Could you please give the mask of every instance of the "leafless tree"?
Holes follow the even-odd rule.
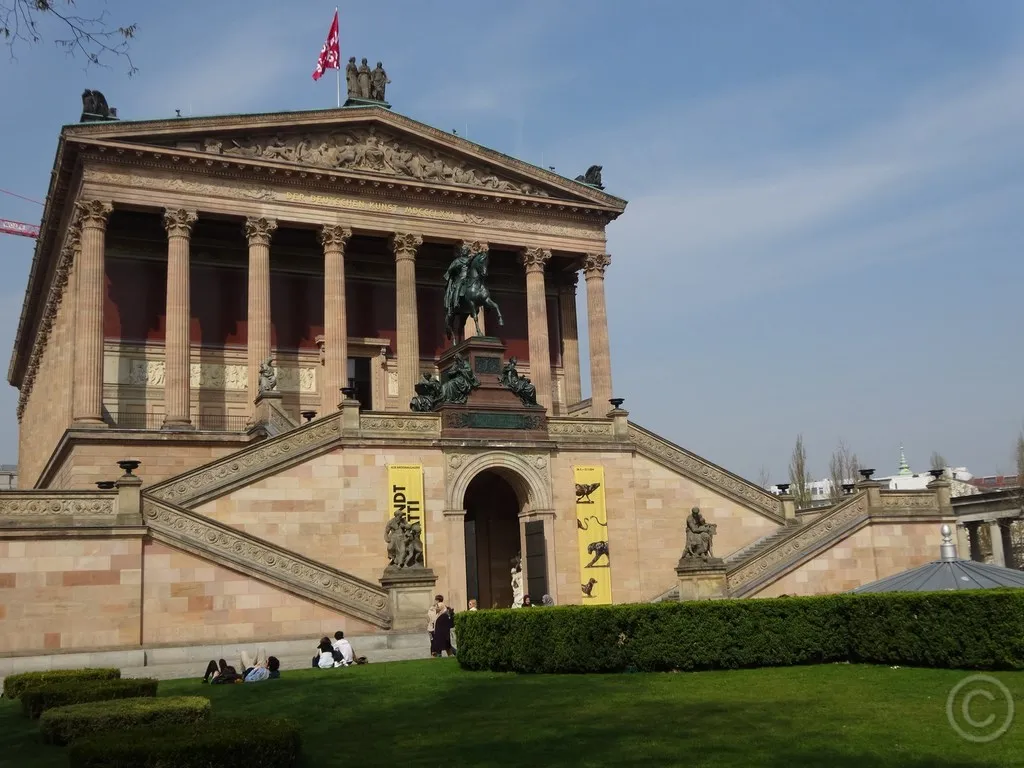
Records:
[[[790,492],[795,498],[796,508],[801,509],[810,506],[811,500],[810,484],[811,478],[807,468],[807,457],[801,433],[797,437],[789,468],[790,480],[791,487]]]
[[[949,465],[944,456],[936,451],[931,454],[931,469],[935,470],[946,469]]]
[[[137,24],[115,26],[109,22],[105,10],[94,13],[80,13],[77,0],[0,0],[0,36],[7,44],[14,59],[15,44],[39,44],[45,37],[41,28],[52,19],[62,31],[54,39],[54,43],[72,57],[84,57],[88,64],[103,65],[105,59],[118,58],[127,62],[129,76],[137,71],[129,52],[130,44],[138,30]]]
[[[1016,493],[1018,498],[1018,502],[1024,507],[1024,430],[1018,434],[1016,442],[1014,454],[1016,473]]]
[[[769,470],[763,464],[760,468],[758,476],[758,482],[759,486],[766,490],[771,486]]]
[[[855,453],[851,451],[844,441],[840,440],[837,449],[832,454],[829,464],[830,484],[831,482],[830,495],[831,503],[837,503],[843,494],[842,485],[849,482],[856,482],[859,469],[859,462]]]

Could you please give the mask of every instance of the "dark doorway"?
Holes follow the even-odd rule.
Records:
[[[514,489],[504,478],[492,471],[483,471],[471,481],[465,495],[464,504],[466,512],[465,521],[467,578],[467,598],[477,600],[480,608],[511,607],[513,599],[511,580],[511,559],[520,553],[519,501]]]

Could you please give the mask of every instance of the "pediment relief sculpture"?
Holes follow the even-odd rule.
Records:
[[[197,146],[192,142],[181,142],[180,148],[195,148],[213,154],[280,161],[335,170],[361,171],[421,181],[461,185],[501,192],[547,197],[549,193],[531,184],[500,178],[490,167],[471,165],[461,159],[445,155],[434,149],[415,145],[387,133],[371,129],[354,130],[244,138],[218,137],[205,139]]]

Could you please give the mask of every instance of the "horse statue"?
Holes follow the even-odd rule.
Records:
[[[466,321],[472,317],[477,335],[482,335],[478,320],[478,313],[481,308],[490,309],[496,313],[499,326],[503,325],[503,319],[499,307],[491,298],[484,281],[487,275],[488,255],[486,251],[472,253],[468,247],[462,246],[457,257],[452,261],[445,272],[446,287],[445,296],[445,321],[446,337],[456,343],[463,340]]]

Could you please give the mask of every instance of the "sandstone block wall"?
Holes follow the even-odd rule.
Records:
[[[75,649],[97,649],[130,646],[139,644],[142,588],[142,543],[140,538],[115,538],[111,539],[78,539],[0,540],[0,653],[25,651],[42,652]]]
[[[340,614],[251,578],[156,542],[146,542],[144,549],[144,616],[142,641],[147,644],[198,644],[286,639],[311,637],[311,648],[319,637],[341,630],[353,634],[368,634],[378,630],[363,622]]]
[[[876,522],[860,530],[753,595],[757,597],[797,596],[839,593],[938,559],[938,523],[929,521],[900,523]]]

